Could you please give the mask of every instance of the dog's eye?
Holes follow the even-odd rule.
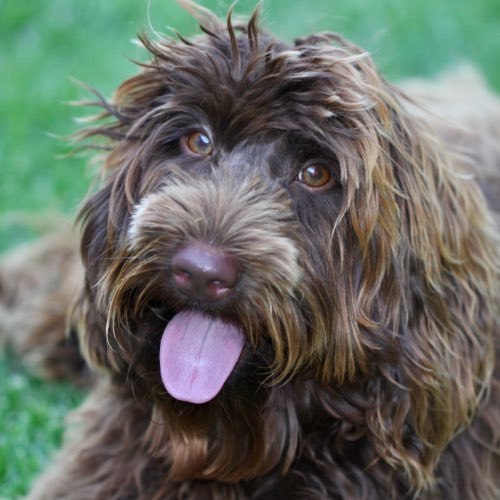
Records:
[[[211,140],[208,135],[203,132],[199,131],[189,133],[184,139],[184,142],[189,151],[195,154],[200,155],[204,155],[206,156],[211,154],[213,149]]]
[[[324,167],[316,165],[309,165],[302,170],[299,174],[298,178],[299,182],[308,188],[313,189],[327,189],[333,186],[334,182],[332,176],[328,170]]]

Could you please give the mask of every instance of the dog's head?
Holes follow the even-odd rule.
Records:
[[[140,74],[122,84],[111,102],[102,101],[105,122],[84,133],[108,137],[110,151],[104,165],[102,187],[86,203],[81,213],[86,286],[76,311],[81,323],[81,344],[88,360],[154,404],[154,422],[149,430],[153,452],[168,450],[172,478],[199,477],[233,481],[262,474],[277,466],[286,469],[300,450],[312,445],[305,436],[309,430],[321,437],[315,446],[343,448],[359,442],[358,464],[381,462],[403,473],[416,488],[432,481],[433,466],[446,444],[474,412],[491,369],[492,294],[495,257],[485,208],[475,185],[451,173],[447,157],[427,134],[425,126],[408,114],[403,95],[381,78],[367,54],[335,34],[318,34],[286,45],[259,30],[256,15],[246,24],[222,23],[203,9],[187,4],[200,18],[205,35],[186,41],[141,39],[153,57]]]

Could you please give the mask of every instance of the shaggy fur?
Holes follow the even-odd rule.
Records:
[[[34,374],[48,380],[56,380],[69,379],[78,385],[87,386],[91,381],[92,376],[78,350],[78,342],[75,331],[65,335],[67,314],[71,302],[82,279],[82,269],[75,233],[68,228],[48,235],[36,242],[13,250],[2,257],[0,264],[0,343],[4,349],[12,351],[21,357]],[[68,221],[61,221],[62,227],[69,226]]]
[[[495,499],[500,495],[500,375],[498,369],[500,258],[493,204],[489,208],[478,184],[487,166],[487,190],[498,205],[500,154],[494,135],[500,127],[499,102],[480,85],[466,107],[457,86],[448,85],[444,101],[426,85],[410,86],[415,94],[444,103],[455,95],[461,111],[447,116],[467,125],[483,98],[491,101],[472,134],[422,110],[399,89],[383,80],[366,53],[333,33],[312,35],[289,46],[260,30],[256,15],[245,25],[229,21],[226,26],[204,9],[183,1],[199,20],[204,34],[191,40],[141,39],[153,57],[140,73],[122,84],[111,102],[102,100],[100,122],[83,132],[83,137],[104,137],[109,151],[103,163],[101,188],[89,197],[80,214],[85,279],[70,318],[85,359],[101,376],[86,403],[73,416],[63,449],[52,467],[37,481],[29,499],[403,499]],[[230,378],[214,400],[199,405],[175,400],[162,385],[158,357],[162,332],[176,312],[194,309],[239,326],[246,333],[246,346]],[[192,241],[220,249],[238,263],[239,279],[232,292],[217,301],[195,300],[179,290],[172,275],[172,262],[179,249]],[[213,141],[210,154],[197,154],[186,147],[186,138],[200,129]],[[331,179],[320,187],[304,181],[304,174],[316,170]]]

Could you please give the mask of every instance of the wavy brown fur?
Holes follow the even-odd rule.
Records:
[[[78,349],[78,342],[75,332],[65,334],[68,309],[77,295],[82,279],[82,270],[75,231],[70,230],[71,225],[66,220],[58,221],[58,232],[50,232],[37,241],[14,249],[2,256],[0,263],[0,346],[15,353],[31,370],[33,374],[48,380],[58,380],[69,379],[78,385],[90,385],[92,377]]]
[[[499,497],[500,457],[500,377],[495,361],[500,329],[498,228],[477,184],[466,172],[478,166],[449,150],[436,136],[438,130],[447,141],[455,130],[432,116],[417,112],[410,100],[381,77],[366,53],[334,34],[318,34],[287,45],[261,31],[255,14],[247,24],[222,23],[210,13],[184,0],[200,20],[205,34],[188,41],[141,39],[153,57],[140,73],[122,84],[111,102],[102,101],[102,122],[82,133],[84,137],[105,136],[110,150],[103,166],[103,186],[88,199],[80,214],[85,285],[71,315],[86,359],[102,376],[102,381],[76,415],[59,460],[35,485],[30,499],[172,499],[177,498],[328,499],[491,499]],[[198,406],[175,400],[165,392],[158,370],[159,341],[166,323],[178,311],[192,306],[242,325],[248,340],[242,358],[221,393],[211,402]],[[217,245],[239,260],[244,274],[234,295],[218,303],[194,305],[174,288],[169,273],[172,257],[181,244],[195,240]],[[330,190],[313,192],[296,181],[299,170],[311,162],[327,166],[336,182]],[[183,136],[203,127],[215,141],[211,157],[195,157],[179,146]],[[500,157],[491,152],[490,159],[500,173]]]

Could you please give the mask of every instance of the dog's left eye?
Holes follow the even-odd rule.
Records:
[[[308,188],[313,189],[327,189],[333,186],[334,180],[331,174],[328,169],[322,166],[318,165],[309,165],[303,169],[299,174],[298,178],[299,182]]]
[[[199,131],[195,131],[190,133],[184,137],[184,144],[189,150],[191,152],[198,155],[204,155],[206,156],[211,154],[213,149],[212,143],[208,135],[203,132]]]

